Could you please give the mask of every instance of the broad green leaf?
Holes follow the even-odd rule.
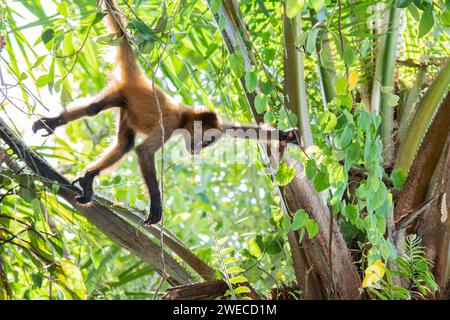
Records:
[[[345,149],[351,143],[353,136],[353,131],[351,127],[352,126],[346,126],[341,136],[340,137],[340,144],[341,148]]]
[[[264,114],[264,122],[269,124],[273,124],[275,122],[276,118],[275,114],[271,111],[266,111]]]
[[[386,93],[383,95],[383,99],[385,99],[387,105],[392,107],[397,106],[400,98],[399,96],[391,93]]]
[[[382,183],[380,183],[377,189],[378,190],[371,190],[368,194],[368,209],[375,210],[379,208],[383,203],[386,200],[388,193],[386,186]]]
[[[110,34],[103,35],[96,38],[95,39],[96,42],[102,44],[107,44],[115,37],[115,33],[108,33]]]
[[[290,231],[291,227],[291,218],[289,216],[285,215],[283,215],[281,221],[281,228],[284,234],[286,234]]]
[[[233,71],[238,78],[239,76],[239,78],[243,76],[245,72],[245,64],[244,59],[239,51],[237,51],[231,55],[229,60],[230,66],[230,67]]]
[[[259,114],[266,112],[268,104],[268,100],[266,96],[260,93],[255,98],[255,102],[254,100],[256,112]]]
[[[337,123],[337,118],[332,112],[328,112],[328,119],[325,129],[324,127],[324,132],[328,132],[332,131],[335,127]]]
[[[434,23],[433,12],[433,5],[429,4],[426,8],[422,15],[419,25],[419,38],[421,38],[427,34],[432,28]]]
[[[286,13],[287,17],[292,18],[296,17],[300,12],[302,9],[304,5],[304,0],[286,0]]]
[[[228,264],[235,263],[238,261],[239,261],[239,259],[235,257],[229,257],[224,259],[223,260],[224,264]]]
[[[244,283],[248,281],[244,276],[235,276],[230,279],[230,282],[233,284]]]
[[[316,47],[317,37],[319,30],[320,29],[316,28],[309,33],[306,42],[306,50],[308,54],[313,53]]]
[[[258,85],[258,77],[255,72],[251,71],[245,73],[245,79],[246,87],[248,92],[254,92]]]
[[[295,174],[295,169],[292,167],[288,167],[287,162],[283,162],[278,165],[277,170],[275,174],[275,178],[279,186],[284,186],[290,183],[290,181],[294,178]]]
[[[321,171],[319,171],[316,175],[313,181],[314,189],[315,187],[316,191],[321,192],[325,190],[329,187],[329,179],[328,174],[325,173]]]
[[[249,293],[251,292],[249,288],[245,286],[241,286],[239,287],[235,289],[234,288],[234,293],[237,294],[242,294]]]
[[[355,60],[355,52],[352,48],[348,46],[349,47],[345,48],[343,55],[343,58],[345,62],[347,65],[351,65]]]
[[[347,80],[345,77],[341,77],[337,79],[334,87],[337,95],[342,95],[346,93],[347,89]]]
[[[262,250],[259,245],[255,238],[253,238],[247,242],[248,249],[251,255],[258,259],[262,256]]]
[[[356,205],[350,204],[345,207],[344,214],[350,221],[350,222],[355,223],[358,217],[358,209]]]
[[[54,36],[54,32],[53,29],[47,29],[42,33],[41,37],[44,44],[46,44],[51,40],[52,40]]]
[[[305,224],[305,223],[308,219],[309,218],[307,213],[303,210],[297,210],[294,215],[293,221],[290,227],[291,230],[294,231],[298,230],[306,225]]]
[[[70,17],[69,16],[69,7],[67,2],[63,1],[58,6],[58,12],[66,18]]]
[[[318,232],[319,228],[318,224],[312,219],[307,219],[305,223],[305,227],[308,233],[308,235],[310,239],[316,236]]]
[[[214,14],[218,13],[222,5],[222,1],[220,0],[211,0],[210,3],[211,10],[213,13]]]
[[[407,177],[407,174],[405,170],[401,169],[394,169],[392,173],[391,172],[391,177],[393,184],[396,189],[402,189]]]
[[[317,169],[316,162],[312,159],[308,159],[307,163],[306,161],[305,171],[306,175],[309,180],[312,180],[316,174],[317,173]]]
[[[245,272],[245,270],[239,267],[235,266],[233,267],[231,267],[227,269],[227,273],[232,274],[242,273],[244,270]]]

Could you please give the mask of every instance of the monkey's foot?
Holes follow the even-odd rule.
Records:
[[[92,201],[93,195],[93,180],[96,175],[97,174],[91,173],[85,173],[87,174],[83,177],[78,178],[72,182],[72,185],[79,184],[82,189],[82,195],[80,196],[75,197],[78,203],[82,204],[86,204]]]
[[[63,121],[61,117],[57,117],[51,118],[43,117],[33,123],[32,129],[33,133],[35,133],[40,130],[42,129],[46,131],[48,132],[46,133],[41,136],[46,137],[54,133],[54,130],[59,126],[63,124]]]
[[[156,224],[161,220],[162,216],[162,207],[160,203],[157,203],[157,201],[152,201],[151,203],[150,212],[148,216],[144,219],[144,224],[149,225]]]

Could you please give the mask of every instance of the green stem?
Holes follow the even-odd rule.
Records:
[[[381,74],[381,96],[380,109],[382,117],[381,128],[381,136],[383,143],[383,151],[384,161],[388,163],[392,163],[394,156],[393,127],[393,119],[394,111],[393,106],[388,103],[387,95],[392,94],[391,90],[393,90],[395,72],[396,52],[399,27],[398,25],[399,11],[392,3],[389,12],[388,29],[386,35],[383,53]]]
[[[298,123],[304,143],[306,147],[312,145],[313,141],[309,118],[306,97],[306,87],[304,75],[303,60],[303,56],[301,51],[297,49],[298,45],[296,40],[301,33],[301,24],[300,15],[290,20],[286,15],[283,15],[285,43],[284,78],[284,89],[286,97],[286,106],[290,109],[298,116]]]

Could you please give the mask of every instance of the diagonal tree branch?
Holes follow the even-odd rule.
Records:
[[[7,126],[5,122],[0,118],[0,137],[27,166],[34,173],[47,184],[57,182],[60,186],[58,194],[67,201],[93,224],[112,240],[138,256],[154,268],[158,273],[162,274],[161,250],[157,241],[149,235],[159,236],[160,230],[156,226],[145,228],[139,225],[145,215],[141,212],[130,208],[117,206],[112,201],[101,195],[96,195],[94,203],[90,206],[79,206],[74,197],[80,193],[79,189],[70,185],[69,181],[54,169]],[[205,280],[211,280],[215,278],[214,271],[197,257],[178,239],[170,231],[164,230],[166,239],[165,245],[182,259]],[[169,284],[176,285],[187,284],[197,281],[192,275],[166,252],[164,252]]]

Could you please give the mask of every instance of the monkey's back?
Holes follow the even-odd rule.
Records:
[[[156,84],[153,86],[151,81],[143,75],[138,78],[122,84],[120,89],[126,101],[126,117],[128,124],[135,132],[146,135],[153,135],[160,132],[160,120],[159,107],[163,117],[164,128],[175,128],[180,121],[182,110],[182,106],[177,103],[169,96],[160,89]],[[170,136],[171,132],[165,132],[166,137]]]

